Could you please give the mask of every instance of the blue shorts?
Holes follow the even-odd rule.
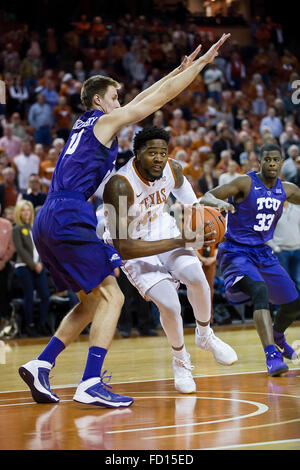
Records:
[[[114,248],[100,240],[96,233],[97,219],[92,205],[85,201],[84,196],[78,193],[67,191],[61,191],[48,195],[47,199],[35,218],[33,229],[33,238],[42,261],[48,269],[56,286],[59,291],[69,289],[75,292],[83,290],[87,293],[100,284],[108,276],[114,274],[114,269],[122,264],[120,255]]]
[[[254,281],[263,281],[267,285],[270,304],[279,305],[290,303],[298,298],[298,293],[294,283],[286,271],[280,264],[277,257],[273,253],[272,249],[267,245],[262,245],[253,247],[242,245],[229,241],[225,241],[219,245],[217,258],[224,278],[225,290],[225,294],[228,301],[233,304],[243,303],[251,299],[247,295],[238,289],[236,282],[246,275]]]

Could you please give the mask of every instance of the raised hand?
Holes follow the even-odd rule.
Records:
[[[201,51],[202,45],[198,45],[196,49],[188,56],[185,56],[181,64],[180,63],[179,70],[180,72],[184,70],[190,66]]]
[[[223,44],[231,35],[230,33],[226,34],[224,33],[220,39],[214,44],[211,47],[202,57],[201,55],[201,60],[206,61],[204,62],[209,63],[213,61],[218,54],[218,51],[219,49]]]

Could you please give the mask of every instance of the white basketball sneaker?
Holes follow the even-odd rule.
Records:
[[[190,354],[183,360],[173,357],[174,382],[176,390],[181,393],[186,394],[192,393],[196,391],[196,385],[193,379],[191,371],[195,367],[191,365],[190,358]]]
[[[237,362],[238,358],[236,352],[231,347],[216,336],[210,327],[207,335],[200,335],[196,326],[195,335],[195,341],[197,346],[204,350],[211,351],[216,361],[221,364],[226,365],[231,365]]]

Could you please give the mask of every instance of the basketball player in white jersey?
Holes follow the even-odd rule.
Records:
[[[171,192],[181,204],[191,205],[198,202],[192,187],[182,173],[181,166],[175,161],[168,158],[168,149],[169,135],[165,130],[155,127],[148,127],[139,132],[134,139],[134,157],[115,174],[106,184],[103,197],[106,210],[108,214],[112,207],[116,214],[115,221],[111,214],[106,218],[107,228],[103,238],[110,240],[121,255],[123,260],[122,268],[130,281],[145,299],[154,302],[159,310],[161,323],[170,344],[173,355],[173,366],[176,390],[182,393],[191,393],[196,391],[196,386],[191,372],[193,368],[184,343],[184,334],[180,303],[176,288],[179,282],[186,285],[188,298],[193,310],[196,321],[196,345],[203,349],[211,351],[216,361],[225,365],[231,365],[237,361],[237,355],[231,347],[216,337],[210,327],[211,301],[210,289],[204,274],[201,263],[193,249],[184,247],[152,256],[151,251],[147,251],[148,242],[181,236],[174,217],[164,211],[165,203]],[[221,209],[228,211],[231,205],[225,201]]]

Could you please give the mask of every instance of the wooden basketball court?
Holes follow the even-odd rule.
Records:
[[[88,348],[87,337],[83,335],[60,355],[52,372],[51,385],[60,398],[59,404],[36,404],[17,372],[20,365],[37,356],[47,342],[48,338],[10,340],[6,341],[4,354],[2,349],[0,372],[0,450],[181,450],[216,449],[247,450],[300,449],[300,363],[288,361],[290,370],[286,376],[279,378],[271,378],[267,376],[263,350],[253,325],[227,327],[215,327],[214,332],[236,349],[240,361],[230,367],[217,364],[210,353],[204,352],[195,346],[193,329],[186,330],[186,346],[191,355],[198,392],[190,395],[181,395],[174,390],[171,355],[167,340],[162,331],[158,337],[133,337],[129,339],[115,338],[104,366],[112,375],[112,388],[114,392],[129,394],[136,399],[130,408],[113,410],[78,404],[72,400],[76,385],[82,374]],[[300,350],[300,322],[288,329],[288,342]]]

